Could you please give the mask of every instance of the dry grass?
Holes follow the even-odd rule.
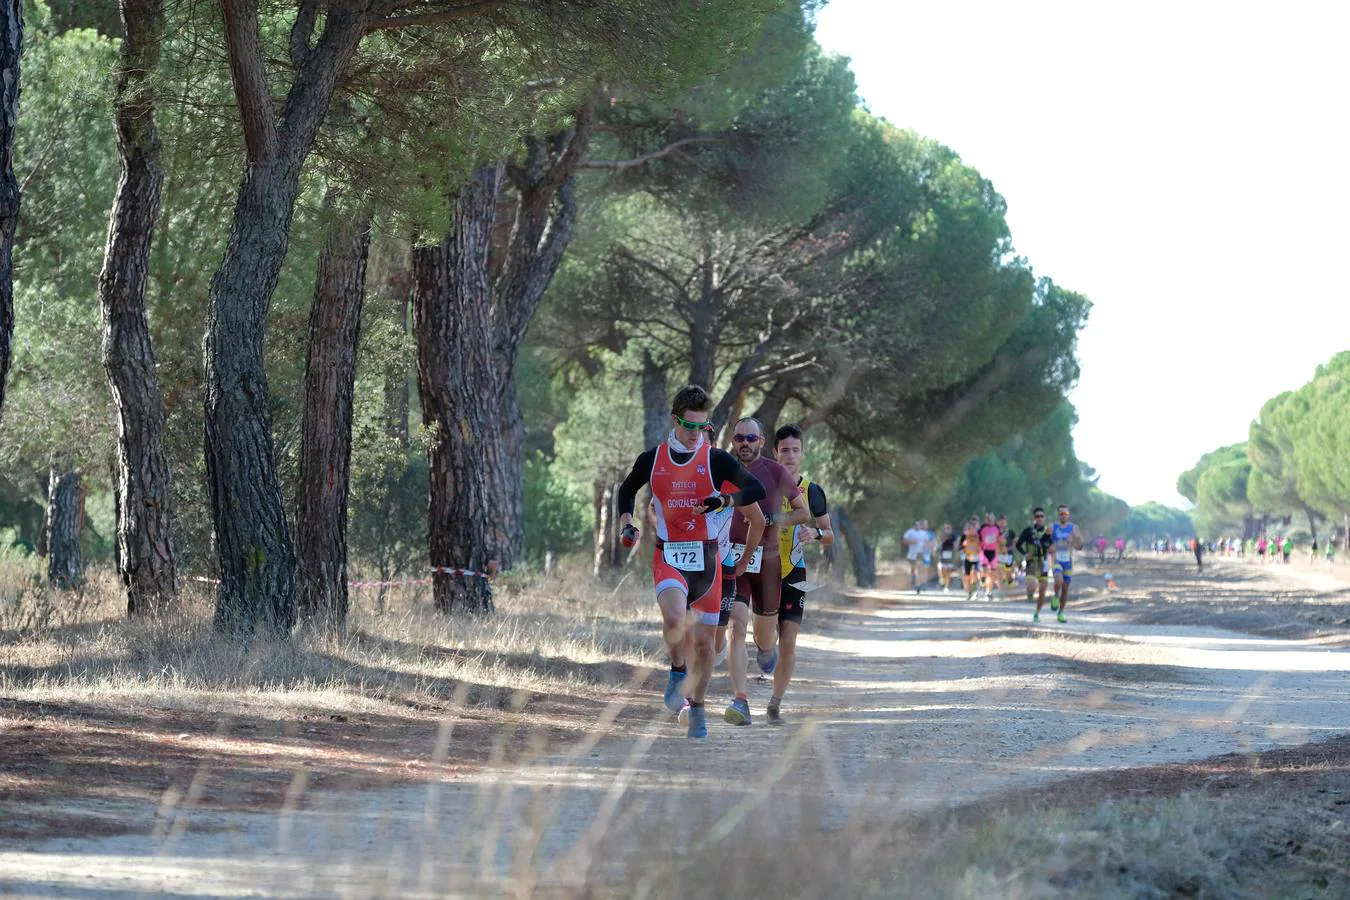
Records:
[[[188,584],[180,609],[170,616],[147,620],[126,620],[118,585],[110,572],[94,571],[82,592],[61,592],[22,581],[0,588],[0,642],[6,661],[0,672],[0,691],[12,698],[35,701],[111,701],[219,713],[268,708],[376,712],[463,697],[463,684],[472,685],[467,701],[497,704],[505,692],[595,693],[604,685],[628,683],[636,670],[656,664],[653,652],[660,647],[649,602],[627,581],[612,589],[571,572],[552,581],[527,575],[502,580],[496,595],[498,614],[486,618],[449,617],[432,612],[427,587],[391,591],[380,614],[370,593],[354,593],[348,632],[341,639],[301,633],[290,641],[242,643],[222,637],[211,629],[210,597],[205,586]]]

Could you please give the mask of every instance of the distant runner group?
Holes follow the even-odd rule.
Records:
[[[938,555],[938,579],[944,593],[951,591],[951,583],[958,570],[968,599],[974,599],[982,590],[985,599],[990,600],[1023,573],[1027,599],[1037,602],[1032,622],[1039,623],[1049,583],[1053,577],[1054,588],[1050,603],[1059,623],[1067,622],[1066,610],[1073,573],[1074,552],[1083,549],[1084,543],[1067,505],[1060,505],[1056,511],[1056,521],[1047,525],[1045,509],[1037,506],[1032,513],[1032,521],[1019,534],[1010,529],[1006,516],[986,512],[983,521],[973,516],[966,521],[959,534],[947,523],[936,536],[928,530],[926,519],[918,521],[903,536],[912,582],[918,589],[923,586],[918,572],[921,560],[925,573],[931,563],[932,548],[936,547]]]
[[[663,703],[686,724],[689,738],[707,737],[706,696],[716,660],[725,655],[733,694],[723,718],[732,725],[751,725],[744,646],[747,633],[754,638],[757,666],[774,684],[764,715],[771,725],[783,724],[781,707],[795,667],[797,642],[808,590],[803,546],[815,542],[827,547],[833,540],[824,488],[802,474],[806,448],[804,431],[795,424],[777,429],[770,448],[762,423],[750,416],[733,423],[733,454],[710,445],[712,399],[704,388],[690,384],[676,393],[671,406],[671,429],[665,441],[639,455],[618,492],[620,539],[628,548],[637,544],[641,530],[633,523],[637,493],[648,485],[653,496],[648,514],[657,538],[651,567],[670,663]]]

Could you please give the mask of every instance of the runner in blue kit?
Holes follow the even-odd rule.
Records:
[[[1083,542],[1076,526],[1070,520],[1070,508],[1066,505],[1060,505],[1057,510],[1058,521],[1051,525],[1051,534],[1055,588],[1055,594],[1052,600],[1052,610],[1058,610],[1057,621],[1063,623],[1067,621],[1065,611],[1072,577],[1073,563],[1073,550],[1081,549]]]

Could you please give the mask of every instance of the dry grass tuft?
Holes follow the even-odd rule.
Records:
[[[260,704],[374,711],[383,703],[403,705],[434,704],[465,696],[461,685],[470,684],[468,704],[501,705],[513,692],[596,692],[601,686],[628,682],[639,669],[653,665],[659,641],[649,603],[625,582],[616,590],[570,572],[549,580],[528,575],[502,579],[497,598],[498,613],[488,618],[449,617],[433,612],[426,587],[390,590],[379,613],[371,593],[354,592],[348,631],[339,639],[299,631],[291,640],[239,642],[219,635],[211,628],[211,598],[207,586],[188,584],[179,609],[161,618],[128,620],[124,615],[120,590],[111,572],[94,571],[81,591],[57,591],[24,580],[0,588],[0,641],[7,662],[0,670],[0,692],[24,700],[136,700],[147,705],[218,712]]]

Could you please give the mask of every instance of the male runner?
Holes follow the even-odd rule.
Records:
[[[1052,610],[1057,611],[1057,621],[1063,623],[1067,621],[1065,611],[1072,575],[1072,551],[1082,548],[1083,543],[1076,526],[1070,522],[1070,511],[1068,505],[1060,505],[1057,509],[1058,521],[1052,524],[1051,533],[1054,558],[1055,594],[1051,604]]]
[[[1052,537],[1045,524],[1045,510],[1041,507],[1036,507],[1033,511],[1033,523],[1025,528],[1016,540],[1016,550],[1024,555],[1026,566],[1026,576],[1025,585],[1028,603],[1032,600],[1035,594],[1036,608],[1033,617],[1033,623],[1039,623],[1040,613],[1046,598],[1047,583],[1049,579],[1049,559]]]
[[[1016,533],[1009,527],[1006,515],[999,515],[996,523],[1001,531],[1001,543],[999,559],[1001,566],[1002,578],[1002,586],[1011,586],[1014,582],[1014,547],[1017,537]]]
[[[950,581],[954,570],[956,559],[956,546],[960,536],[954,532],[951,523],[944,523],[939,538],[939,579],[944,593],[950,593]]]
[[[780,554],[782,583],[778,622],[780,656],[773,674],[774,681],[773,694],[767,706],[767,719],[770,725],[782,725],[781,704],[794,670],[797,640],[804,612],[806,570],[803,545],[816,541],[823,547],[832,545],[834,537],[830,524],[826,496],[822,487],[801,475],[801,466],[804,460],[804,435],[800,426],[791,423],[776,430],[774,451],[778,461],[794,479],[799,489],[805,494],[807,510],[810,516],[806,523],[780,529]],[[791,504],[785,499],[781,510],[786,516],[792,513]]]
[[[743,650],[750,613],[754,613],[753,635],[756,648],[756,662],[765,675],[773,673],[780,657],[777,644],[782,581],[779,545],[779,527],[790,528],[806,521],[809,515],[794,477],[776,461],[763,455],[764,433],[761,423],[751,416],[736,422],[733,429],[734,452],[738,460],[764,487],[766,495],[759,503],[766,526],[757,546],[748,533],[748,518],[739,509],[733,521],[732,540],[748,559],[743,576],[738,576],[731,623],[731,640],[728,666],[734,697],[725,714],[726,720],[737,725],[750,725],[746,675],[746,658]],[[791,512],[782,511],[785,502]]]
[[[993,599],[999,569],[998,563],[1004,531],[998,526],[995,516],[992,512],[986,512],[984,522],[978,531],[982,555],[980,565],[986,591],[986,600]]]
[[[927,534],[920,520],[915,520],[912,526],[903,534],[902,539],[906,547],[906,552],[912,588],[917,592],[920,588],[920,582],[918,578],[918,562],[927,542]]]
[[[699,740],[707,736],[706,715],[703,705],[712,668],[714,632],[719,618],[721,573],[715,526],[708,514],[730,505],[742,506],[763,499],[765,489],[734,456],[711,446],[706,436],[711,399],[703,388],[690,384],[675,394],[671,410],[672,430],[665,441],[640,455],[619,490],[618,502],[622,543],[631,547],[638,542],[640,531],[632,524],[636,492],[649,483],[655,500],[657,544],[652,565],[656,594],[662,614],[663,637],[672,660],[663,702],[674,713],[683,705],[684,683],[688,675],[684,638],[693,618],[695,672],[690,699],[688,736]],[[736,494],[722,494],[719,489],[726,481],[741,489]]]

